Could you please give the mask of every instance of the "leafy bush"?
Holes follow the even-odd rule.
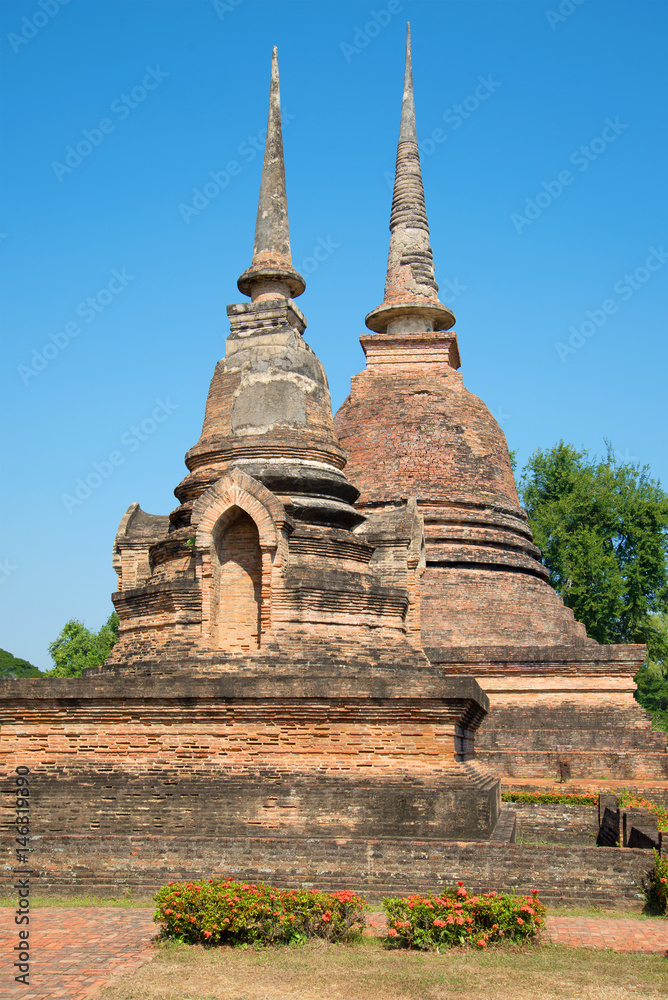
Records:
[[[503,802],[536,803],[563,804],[584,805],[598,805],[598,795],[587,793],[583,794],[569,793],[524,793],[504,792],[501,797]]]
[[[328,893],[315,890],[282,890],[265,885],[249,884],[221,878],[200,882],[171,882],[161,888],[154,899],[158,905],[153,917],[161,926],[161,936],[190,943],[215,944],[274,944],[293,943],[316,937],[336,941],[363,927],[363,915],[366,905],[360,896],[350,890]]]
[[[407,898],[384,898],[383,904],[388,920],[388,938],[392,943],[422,950],[439,951],[443,948],[467,944],[485,948],[491,942],[503,940],[517,942],[525,941],[537,934],[547,909],[537,898],[537,890],[527,897],[494,892],[470,896],[460,881],[455,889],[447,889],[439,896],[426,896],[413,895]]]
[[[647,908],[650,912],[657,914],[668,914],[668,858],[661,857],[658,851],[654,850],[654,868],[647,873],[642,880],[642,887],[646,898]]]

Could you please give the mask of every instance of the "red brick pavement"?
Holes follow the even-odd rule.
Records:
[[[641,952],[664,954],[668,953],[668,920],[654,919],[652,920],[568,917],[547,915],[545,928],[541,934],[541,941],[551,942],[574,947],[587,948],[608,948],[616,951]]]
[[[107,985],[120,975],[149,961],[153,953],[151,939],[157,932],[152,918],[153,909],[100,907],[34,908],[30,915],[30,986],[14,982],[13,949],[18,942],[18,928],[14,924],[14,910],[4,906],[0,911],[0,999],[5,1000],[90,1000],[98,995],[102,986]]]
[[[104,985],[108,985],[122,974],[138,967],[151,959],[153,952],[151,940],[157,930],[152,919],[152,909],[137,908],[85,907],[68,908],[48,907],[34,909],[31,914],[30,932],[31,970],[29,986],[14,983],[13,949],[18,940],[13,908],[3,907],[0,912],[0,999],[8,1000],[93,1000]],[[614,950],[665,954],[668,950],[668,920],[608,919],[548,916],[540,940],[581,948],[610,948]],[[381,914],[371,914],[378,926],[382,923]]]

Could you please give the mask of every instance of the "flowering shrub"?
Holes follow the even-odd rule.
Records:
[[[563,804],[584,805],[598,805],[598,795],[587,793],[583,794],[569,793],[526,793],[504,792],[501,797],[503,802],[536,803]]]
[[[628,791],[625,789],[619,793],[619,800],[620,808],[624,809],[631,808],[640,808],[648,810],[657,816],[659,829],[668,829],[668,809],[664,806]]]
[[[350,890],[328,893],[315,890],[281,890],[263,884],[257,885],[238,882],[231,878],[219,878],[201,882],[171,882],[161,888],[155,898],[157,906],[153,919],[160,924],[163,937],[204,944],[289,943],[315,937],[338,940],[355,930],[362,930],[365,900]]]
[[[591,793],[578,794],[574,793],[539,793],[505,792],[500,796],[503,802],[591,805],[598,805],[598,795]],[[621,809],[632,808],[644,808],[657,815],[659,829],[668,829],[668,808],[624,789],[618,793],[619,804]]]
[[[663,857],[654,849],[654,869],[648,872],[642,879],[642,887],[645,894],[648,909],[652,912],[660,914],[668,914],[668,858]]]
[[[439,896],[422,897],[416,894],[407,898],[384,898],[383,904],[388,920],[388,938],[392,943],[418,949],[439,951],[443,948],[461,945],[471,945],[477,948],[486,948],[489,943],[502,940],[518,942],[524,941],[536,935],[547,911],[545,906],[537,899],[537,890],[527,897],[491,892],[470,896],[461,882],[456,889],[447,889]]]

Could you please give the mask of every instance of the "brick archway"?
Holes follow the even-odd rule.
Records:
[[[271,624],[272,569],[279,549],[282,531],[291,530],[291,522],[281,502],[258,481],[238,470],[232,470],[206,491],[194,504],[191,523],[196,527],[195,548],[202,585],[202,645],[210,649],[221,649],[239,653],[258,648],[262,643],[262,637]],[[227,614],[229,620],[226,626],[224,619]]]
[[[235,653],[250,652],[260,647],[260,617],[262,590],[262,553],[260,548],[258,528],[250,516],[236,504],[222,514],[212,529],[211,560],[211,643],[213,647]]]

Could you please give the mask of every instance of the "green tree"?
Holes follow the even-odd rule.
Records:
[[[661,660],[654,660],[649,657],[634,679],[638,687],[635,696],[638,701],[652,716],[653,725],[668,732],[668,657]],[[668,645],[668,614],[655,615],[654,622],[656,627],[663,635],[666,645]]]
[[[47,647],[55,664],[54,668],[45,674],[49,677],[80,677],[84,668],[100,666],[108,656],[117,638],[119,619],[113,611],[108,620],[97,633],[90,631],[81,621],[74,619],[68,621],[57,638]]]
[[[39,669],[25,660],[14,656],[7,651],[0,649],[0,678],[11,677],[17,678],[30,677],[39,677],[43,676]]]
[[[542,549],[543,562],[550,571],[551,582],[592,638],[601,643],[647,643],[650,659],[658,663],[668,659],[668,633],[660,627],[656,616],[668,611],[668,494],[649,476],[649,469],[630,462],[619,463],[608,443],[606,458],[599,460],[562,441],[553,448],[535,452],[523,470],[519,491],[537,545]]]

